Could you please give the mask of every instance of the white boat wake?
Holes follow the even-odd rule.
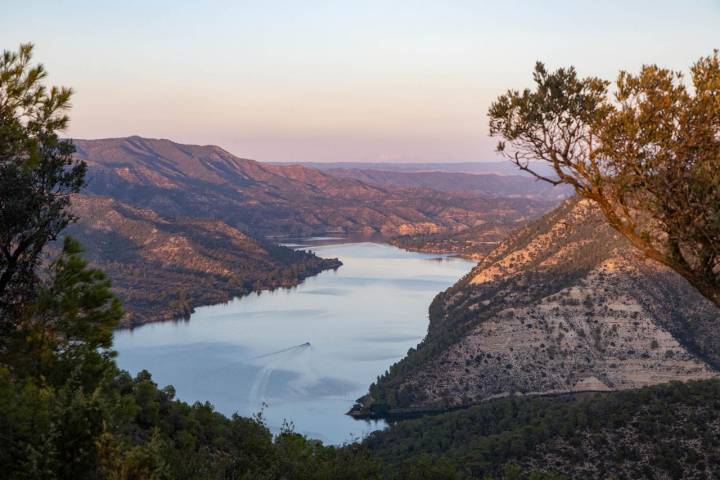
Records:
[[[263,367],[257,374],[249,391],[248,400],[249,404],[253,406],[261,406],[264,402],[265,404],[267,389],[272,373],[279,367],[295,356],[301,353],[311,346],[308,343],[303,344],[281,350],[271,353],[255,357],[255,359],[273,356],[272,360]]]

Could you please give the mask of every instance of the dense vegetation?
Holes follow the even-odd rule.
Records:
[[[71,194],[77,192],[83,184],[86,170],[84,163],[72,160],[72,143],[58,139],[56,131],[65,128],[69,120],[64,112],[68,107],[72,90],[65,88],[46,88],[42,81],[47,75],[42,65],[31,65],[32,45],[21,45],[17,52],[4,51],[0,59],[0,190],[2,197],[0,204],[0,334],[12,329],[16,311],[34,293],[35,272],[41,253],[47,242],[53,240],[74,219],[67,209]]]
[[[508,398],[493,401],[465,410],[396,423],[388,430],[371,435],[364,443],[389,469],[401,471],[423,462],[445,472],[439,478],[482,478],[486,475],[504,475],[510,479],[516,469],[534,470],[552,475],[561,474],[573,478],[718,478],[720,470],[720,380],[675,383],[629,391],[600,394],[587,398]]]

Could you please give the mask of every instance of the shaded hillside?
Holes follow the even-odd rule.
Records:
[[[440,191],[451,192],[473,193],[493,198],[501,197],[522,198],[528,198],[551,201],[559,201],[570,196],[570,190],[566,188],[557,188],[546,182],[541,182],[531,177],[521,175],[477,174],[446,172],[402,172],[381,170],[380,168],[376,169],[335,168],[326,170],[326,172],[339,177],[356,179],[368,184],[385,188],[429,188]]]
[[[360,415],[397,413],[454,408],[513,393],[552,394],[568,392],[621,390],[672,381],[715,377],[720,366],[720,338],[717,334],[718,310],[675,273],[639,256],[624,240],[614,233],[590,204],[573,200],[511,236],[456,285],[437,296],[430,308],[430,323],[427,338],[371,387],[353,413]]]
[[[110,197],[141,208],[148,208],[167,217],[193,216],[199,218],[219,219],[240,230],[260,235],[375,234],[391,235],[443,231],[457,231],[488,222],[504,222],[513,223],[537,216],[550,207],[550,202],[517,198],[488,198],[478,195],[454,194],[427,189],[385,189],[352,179],[336,177],[301,165],[285,166],[270,165],[236,157],[218,147],[210,146],[180,145],[171,141],[131,137],[127,138],[93,140],[76,140],[77,156],[87,162],[89,169],[89,193]]]
[[[519,472],[543,472],[560,476],[550,478],[607,479],[653,478],[659,480],[720,478],[720,382],[716,380],[695,382],[670,384],[580,398],[519,397],[494,400],[470,409],[393,424],[388,430],[373,434],[363,442],[378,460],[382,461],[384,472],[414,471],[422,463],[423,478],[479,479],[484,478],[537,478]]]
[[[80,222],[68,228],[68,233],[80,239],[86,249],[86,257],[107,272],[113,282],[114,289],[123,301],[128,312],[123,325],[128,326],[154,321],[187,317],[196,306],[227,301],[236,296],[263,289],[293,286],[304,278],[329,268],[337,268],[341,262],[331,259],[325,260],[311,254],[257,240],[221,221],[190,217],[166,218],[151,210],[137,208],[107,197],[81,195],[74,198],[73,209]]]

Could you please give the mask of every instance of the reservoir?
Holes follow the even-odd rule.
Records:
[[[385,425],[381,422],[357,421],[345,415],[356,399],[366,393],[369,384],[422,340],[427,330],[429,305],[435,295],[452,285],[473,267],[474,263],[459,258],[409,252],[384,244],[366,242],[318,245],[311,248],[321,257],[340,259],[344,264],[336,271],[327,271],[307,279],[299,287],[252,294],[223,304],[197,308],[189,320],[150,324],[131,330],[119,330],[114,334],[119,366],[134,375],[142,369],[148,370],[160,387],[174,385],[179,399],[188,402],[209,401],[222,413],[250,416],[261,411],[269,428],[277,433],[285,421],[294,426],[295,431],[327,443],[338,444],[355,440]]]

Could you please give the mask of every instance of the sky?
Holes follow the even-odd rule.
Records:
[[[614,79],[620,69],[635,71],[648,62],[686,71],[694,61],[720,47],[720,0],[531,1],[390,0],[208,1],[1,0],[0,49],[13,50],[22,42],[35,42],[35,59],[46,66],[51,84],[71,86],[75,91],[68,135],[74,138],[101,138],[138,135],[187,143],[218,145],[239,156],[265,161],[471,162],[496,160],[495,140],[488,137],[486,112],[492,100],[508,89],[530,87],[532,66],[539,59],[552,68],[575,65],[580,74]]]

